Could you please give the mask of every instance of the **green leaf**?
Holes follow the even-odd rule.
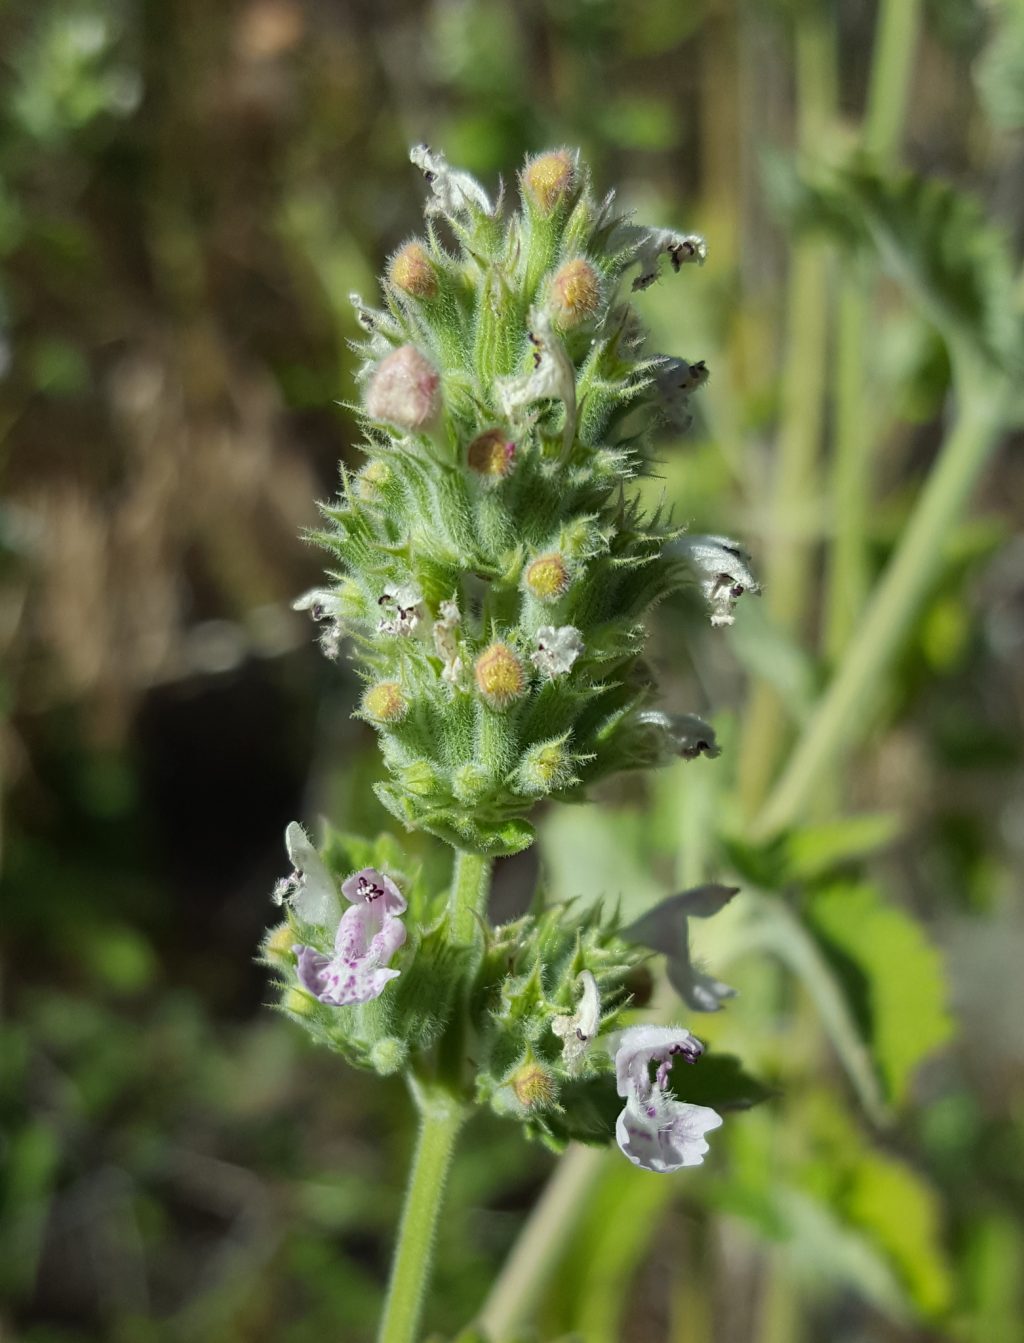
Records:
[[[789,834],[786,843],[788,874],[794,880],[809,881],[830,873],[840,866],[857,861],[890,844],[901,832],[901,820],[890,813],[865,813],[836,821],[804,827]]]
[[[995,7],[995,23],[991,39],[973,68],[977,89],[987,112],[995,126],[1003,130],[1024,129],[1024,7],[1019,0],[1005,0]]]
[[[709,1106],[720,1111],[749,1109],[777,1094],[771,1088],[745,1072],[736,1056],[706,1053],[697,1064],[675,1079],[678,1096],[687,1102]]]
[[[912,916],[886,902],[877,890],[867,885],[841,885],[816,896],[808,906],[807,921],[833,959],[844,959],[862,978],[872,1052],[891,1099],[898,1104],[905,1100],[915,1067],[930,1053],[948,1041],[953,1024],[946,1008],[946,987],[941,955]]]
[[[766,181],[780,211],[794,228],[823,232],[845,250],[873,253],[905,286],[954,352],[966,350],[1009,373],[1019,372],[1024,359],[1024,322],[1016,304],[1012,259],[1003,234],[990,223],[979,201],[943,181],[912,174],[884,175],[861,160],[831,175],[813,180],[796,175],[791,166],[772,160],[767,166]]]
[[[852,1222],[867,1231],[889,1256],[914,1301],[926,1314],[933,1315],[949,1307],[951,1295],[950,1269],[941,1246],[940,1204],[935,1191],[908,1165],[875,1151],[866,1151],[853,1176],[853,1182],[846,1199],[846,1213]]]

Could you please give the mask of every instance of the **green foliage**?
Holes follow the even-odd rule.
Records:
[[[807,907],[809,923],[828,949],[849,960],[862,979],[868,1031],[873,1054],[893,1102],[905,1103],[916,1066],[933,1051],[949,1041],[953,1029],[946,1002],[946,987],[940,953],[913,918],[887,902],[873,886],[840,884],[815,895]]]
[[[1024,321],[1015,297],[1012,263],[1006,241],[974,197],[940,180],[911,173],[883,174],[866,162],[856,162],[825,177],[801,178],[785,164],[771,161],[771,179],[777,204],[795,227],[822,231],[842,247],[874,256],[903,283],[929,320],[939,329],[954,354],[967,353],[979,364],[997,367],[1007,374],[1018,373],[1024,360]]]

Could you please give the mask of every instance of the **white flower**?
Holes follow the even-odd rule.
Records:
[[[705,384],[709,375],[705,360],[691,363],[683,359],[665,357],[654,373],[654,383],[659,405],[670,427],[683,431],[692,423],[692,415],[689,408],[690,395]]]
[[[622,1033],[615,1056],[617,1091],[627,1102],[616,1123],[616,1139],[622,1151],[632,1163],[652,1171],[667,1173],[684,1167],[702,1164],[708,1146],[703,1134],[720,1126],[723,1118],[711,1108],[678,1101],[667,1088],[669,1074],[676,1057],[695,1064],[704,1048],[684,1027],[643,1025],[629,1028]],[[657,1064],[655,1076],[651,1077],[651,1064]]]
[[[531,655],[531,661],[544,675],[550,678],[568,673],[584,649],[584,644],[579,630],[572,626],[556,627],[544,625],[537,632],[537,650]]]
[[[732,625],[734,618],[733,609],[738,598],[747,592],[757,596],[762,589],[750,569],[750,556],[738,543],[725,537],[708,535],[685,538],[675,543],[674,547],[685,559],[697,576],[703,594],[711,609],[710,621],[713,626]]]
[[[575,369],[561,341],[553,330],[550,314],[539,308],[533,308],[530,314],[529,339],[533,347],[533,368],[529,373],[500,380],[497,385],[497,395],[503,413],[510,421],[522,420],[522,410],[541,400],[554,399],[564,403],[566,420],[563,435],[563,448],[567,450],[575,436],[576,412],[576,392]]]
[[[452,599],[441,603],[439,610],[439,618],[433,623],[433,633],[435,648],[444,665],[442,669],[442,679],[454,686],[461,686],[465,678],[465,665],[459,653],[457,634],[461,621],[459,609],[456,601]]]
[[[420,170],[431,189],[432,195],[426,206],[426,215],[442,214],[450,217],[480,211],[489,216],[493,214],[493,207],[484,189],[470,174],[450,168],[443,153],[433,150],[425,144],[418,144],[410,150],[410,160]]]
[[[551,1030],[564,1041],[562,1055],[565,1066],[571,1072],[576,1072],[591,1041],[599,1033],[601,1012],[599,992],[595,978],[589,970],[580,972],[581,995],[575,1012],[572,1016],[563,1015],[554,1017],[551,1022]]]
[[[683,234],[667,229],[644,230],[632,225],[627,225],[620,231],[635,242],[635,255],[640,271],[631,288],[635,291],[647,289],[659,277],[663,257],[667,255],[676,274],[684,264],[693,263],[703,265],[707,256],[707,245],[702,236],[694,234]]]
[[[342,634],[341,617],[341,599],[328,589],[314,588],[303,594],[292,603],[292,609],[299,611],[308,610],[313,620],[323,626],[318,637],[321,649],[326,656],[332,660],[336,660],[339,654]]]
[[[420,624],[424,614],[422,593],[414,585],[388,585],[378,600],[378,605],[388,613],[378,622],[378,632],[388,634],[407,637],[412,635]]]
[[[295,821],[287,826],[285,833],[286,846],[293,870],[289,876],[278,881],[273,889],[272,900],[279,905],[288,903],[302,923],[333,928],[341,917],[341,905],[335,885],[302,827]]]

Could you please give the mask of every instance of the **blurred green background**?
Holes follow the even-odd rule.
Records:
[[[986,325],[1019,302],[1022,284],[989,253],[1024,242],[1024,12],[1009,0],[701,0],[370,3],[366,0],[8,0],[0,6],[0,727],[4,970],[0,1114],[0,1331],[26,1343],[370,1340],[380,1304],[413,1132],[401,1082],[352,1073],[268,1010],[264,972],[253,963],[289,819],[324,814],[354,830],[387,825],[369,788],[379,769],[371,731],[350,718],[358,687],[344,664],[326,664],[291,600],[319,577],[320,557],[298,539],[354,448],[350,290],[372,297],[383,258],[419,226],[423,187],[405,155],[424,139],[492,185],[544,146],[580,145],[598,183],[647,220],[705,233],[710,262],[639,297],[655,346],[711,365],[689,435],[660,445],[659,478],[644,484],[695,529],[742,536],[767,582],[730,632],[710,632],[683,597],[656,613],[653,650],[668,707],[712,717],[726,752],[545,818],[541,846],[498,869],[496,916],[521,907],[541,871],[553,895],[619,896],[636,911],[682,884],[735,877],[779,919],[771,937],[711,926],[696,945],[742,994],[727,1012],[693,1029],[737,1053],[776,1089],[770,1102],[727,1123],[704,1170],[658,1181],[615,1156],[571,1193],[578,1214],[536,1290],[538,1337],[714,1343],[955,1339],[1020,1343],[1024,1270],[1024,488],[1017,405],[1002,416],[1001,446],[934,561],[934,577],[845,755],[800,823],[766,844],[746,833],[819,694],[856,644],[856,619],[905,526],[953,415],[951,322],[975,350],[972,372],[1000,362]],[[478,1117],[460,1152],[441,1232],[428,1325],[449,1337],[477,1311],[554,1163],[513,1126]],[[892,185],[899,164],[968,192],[908,211],[909,245],[850,244],[851,209],[819,177],[860,145]],[[440,867],[445,855],[408,836],[411,852]]]

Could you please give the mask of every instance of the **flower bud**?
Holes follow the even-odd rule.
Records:
[[[439,779],[436,769],[426,760],[421,759],[412,762],[401,771],[400,780],[404,789],[415,796],[424,797],[430,796],[437,791]]]
[[[407,711],[408,704],[397,682],[379,682],[367,689],[362,698],[362,711],[369,718],[377,723],[390,724],[400,721]]]
[[[565,148],[541,154],[528,161],[522,173],[522,186],[525,193],[543,214],[550,214],[564,202],[575,184],[576,174],[576,165],[573,155]]]
[[[469,763],[456,769],[452,776],[452,787],[454,795],[460,802],[471,806],[476,804],[485,796],[492,784],[491,778],[487,771],[475,764]]]
[[[570,329],[580,325],[596,314],[601,303],[601,291],[599,275],[591,263],[582,258],[575,258],[562,265],[553,276],[548,290],[548,306],[554,318],[561,328]]]
[[[279,960],[284,959],[290,963],[292,959],[291,948],[295,940],[294,931],[286,921],[278,925],[267,934],[264,943],[264,953],[270,959]]]
[[[374,419],[389,422],[400,428],[412,431],[424,429],[437,417],[441,405],[439,372],[413,345],[404,345],[386,356],[378,365],[370,381],[365,400],[366,412]]]
[[[562,555],[557,552],[550,552],[534,559],[526,568],[523,581],[529,593],[542,602],[553,602],[563,595],[568,588],[570,580],[568,569]]]
[[[396,1037],[386,1037],[373,1045],[369,1058],[374,1071],[383,1076],[391,1075],[400,1071],[405,1066],[409,1052],[406,1042]]]
[[[378,497],[380,489],[388,483],[392,474],[390,467],[383,460],[375,459],[366,463],[356,475],[356,487],[359,498],[364,501],[370,502]]]
[[[517,771],[517,781],[522,791],[529,795],[540,795],[549,793],[570,785],[575,779],[572,756],[565,748],[565,737],[542,743],[532,748],[525,754]]]
[[[426,250],[420,242],[414,240],[405,244],[391,260],[388,273],[391,283],[411,297],[422,299],[433,299],[438,293],[438,278],[432,262]]]
[[[521,662],[508,646],[500,642],[494,642],[482,653],[474,665],[474,675],[480,695],[495,709],[504,709],[524,693],[525,675]]]
[[[481,434],[471,442],[467,450],[467,460],[469,468],[489,482],[495,482],[508,476],[513,470],[516,446],[500,429],[491,429]]]
[[[543,1109],[551,1105],[555,1098],[557,1090],[556,1081],[552,1072],[542,1064],[534,1060],[522,1065],[510,1078],[509,1082],[518,1102],[528,1111]]]
[[[287,988],[282,996],[281,1005],[286,1012],[302,1017],[308,1017],[313,1015],[317,1006],[317,1001],[310,993],[294,988]]]

